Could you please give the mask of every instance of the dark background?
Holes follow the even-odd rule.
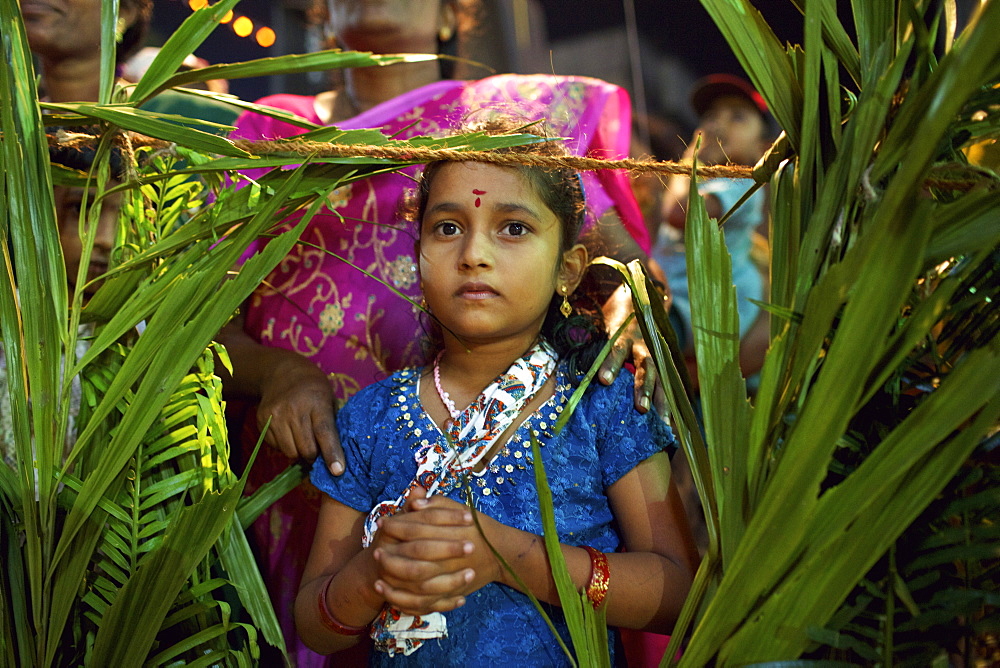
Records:
[[[713,72],[741,73],[739,65],[722,36],[697,0],[634,0],[636,24],[644,40],[663,53],[680,59],[696,76]],[[252,38],[239,38],[226,26],[220,26],[196,54],[213,63],[233,62],[301,51],[305,44],[307,0],[281,3],[264,0],[242,0],[237,7],[237,14],[248,16],[257,25],[270,25],[279,37],[274,47],[266,49],[258,46]],[[539,0],[550,46],[592,32],[626,26],[626,0]],[[754,3],[782,41],[800,43],[802,17],[789,0],[759,0]],[[185,0],[155,0],[153,22],[149,43],[159,45],[191,12]],[[277,90],[266,81],[252,79],[231,82],[231,92],[245,99],[254,99]],[[313,92],[285,88],[282,92]],[[578,72],[556,72],[560,74],[574,74]]]
[[[492,67],[492,71],[597,76],[624,87],[631,94],[642,141],[656,134],[671,139],[689,136],[695,121],[687,95],[697,77],[718,72],[742,75],[742,68],[699,0],[476,0],[479,27],[460,49],[460,54]],[[255,26],[267,25],[276,31],[277,41],[270,49],[258,46],[253,38],[239,38],[227,24],[219,27],[195,54],[215,64],[323,49],[321,31],[306,18],[313,0],[241,0],[235,12],[253,19]],[[273,93],[313,94],[332,87],[328,73],[305,74],[230,81],[230,92],[248,101]],[[803,0],[751,0],[782,44],[802,44],[803,17],[795,5]],[[160,45],[191,12],[186,0],[155,0],[149,45]],[[853,30],[850,0],[837,0],[838,14],[850,34]],[[958,0],[959,23],[966,21],[979,0]],[[465,68],[459,78],[476,78],[490,74],[490,70]],[[518,32],[516,16],[522,16],[527,14],[530,36]],[[671,156],[683,146],[652,147],[655,153]],[[628,31],[629,24],[636,26],[634,35]],[[660,130],[646,130],[660,123]],[[889,2],[893,0],[865,0],[869,2]]]

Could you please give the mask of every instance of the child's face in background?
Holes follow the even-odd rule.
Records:
[[[54,197],[61,244],[67,273],[67,279],[70,286],[75,287],[81,260],[83,246],[80,234],[80,215],[85,188],[55,186]],[[122,203],[122,194],[118,192],[106,196],[102,202],[101,211],[86,280],[91,281],[107,272],[110,254],[114,244],[117,220]],[[94,283],[86,286],[85,294],[91,295],[100,284]],[[92,189],[87,202],[93,204],[95,193]]]
[[[699,156],[700,161],[706,164],[724,164],[728,162],[751,166],[757,162],[768,146],[765,136],[766,124],[756,107],[747,99],[737,96],[721,96],[714,100],[699,122],[698,131],[703,133],[701,150]]]
[[[575,259],[564,264],[560,249],[561,223],[536,194],[528,181],[513,169],[478,163],[451,163],[441,167],[433,178],[420,231],[420,273],[426,302],[432,314],[440,321],[446,337],[452,332],[465,343],[484,343],[512,338],[525,348],[537,337],[554,293],[565,283],[572,292],[580,278],[574,275]],[[567,257],[577,252],[578,246],[567,252]]]

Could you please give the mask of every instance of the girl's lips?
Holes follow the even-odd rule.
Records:
[[[491,287],[485,284],[473,283],[469,283],[460,287],[456,294],[460,297],[468,299],[479,300],[487,299],[493,297],[498,296],[499,293]]]

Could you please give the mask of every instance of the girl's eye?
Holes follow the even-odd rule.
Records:
[[[442,221],[435,226],[438,233],[444,236],[452,236],[459,233],[459,226],[453,222],[447,221]]]
[[[514,222],[510,222],[505,225],[504,232],[509,236],[519,237],[527,234],[529,230],[525,224],[516,221]]]

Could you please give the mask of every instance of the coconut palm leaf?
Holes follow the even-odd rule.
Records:
[[[132,92],[131,101],[137,106],[157,92],[163,82],[176,72],[187,55],[193,53],[222,21],[226,14],[232,10],[239,0],[221,0],[216,3],[204,6],[193,12],[167,40],[141,80]]]
[[[709,474],[710,468],[705,443],[687,393],[688,378],[682,371],[685,367],[678,343],[661,299],[638,260],[625,265],[606,257],[598,257],[593,263],[611,266],[620,272],[631,291],[634,311],[660,378],[664,378],[671,426],[691,465],[692,477],[704,509],[708,539],[706,553],[695,575],[689,595],[682,607],[663,660],[675,656],[691,624],[702,606],[703,598],[714,584],[720,569],[720,522],[714,482]],[[703,206],[700,214],[696,212],[689,215],[704,215]],[[691,206],[688,211],[695,211],[696,206]]]
[[[151,552],[147,560],[121,590],[107,614],[96,639],[91,660],[96,665],[135,665],[144,661],[153,644],[159,625],[156,621],[163,618],[193,569],[204,557],[231,520],[243,486],[242,481],[218,493],[207,494],[198,502],[181,510],[180,515],[172,524],[162,545]],[[132,634],[128,643],[118,642],[121,628],[128,628]]]
[[[694,257],[687,265],[692,268],[688,278],[695,346],[700,363],[698,369],[701,388],[706,440],[718,504],[721,567],[725,568],[742,537],[748,518],[745,514],[745,499],[749,498],[748,475],[750,468],[748,440],[751,413],[747,398],[746,385],[739,367],[739,321],[730,259],[726,250],[723,231],[708,216],[703,200],[698,196],[696,179],[691,178],[688,219],[685,225]]]
[[[20,657],[38,661],[44,654],[45,638],[38,639],[38,631],[46,628],[42,604],[49,591],[42,574],[51,548],[52,535],[48,530],[55,518],[55,481],[45,474],[35,478],[35,467],[45,472],[61,457],[67,421],[60,408],[62,392],[59,364],[67,324],[65,270],[58,244],[46,144],[39,113],[30,57],[17,3],[6,0],[0,3],[0,24],[4,25],[3,65],[0,69],[0,147],[5,165],[19,165],[18,169],[4,169],[2,189],[6,211],[3,220],[1,245],[5,264],[0,292],[0,325],[7,362],[8,399],[13,421],[18,486],[17,497],[4,505],[20,510],[18,526],[23,528],[24,559],[12,562],[23,566],[30,593],[19,600],[22,606],[14,613],[15,637],[22,642],[30,636],[28,644],[19,644]],[[36,317],[22,319],[19,304],[32,304]],[[21,583],[12,583],[9,592],[21,596]],[[29,378],[32,401],[29,411],[28,398]]]
[[[117,41],[115,32],[107,28],[116,24],[119,11],[119,0],[113,0],[101,4],[101,26],[100,53],[101,67],[98,98],[100,102],[107,104],[111,101],[116,73],[116,61]]]
[[[580,592],[573,583],[563,555],[555,520],[553,501],[547,478],[539,444],[533,432],[531,438],[532,457],[536,486],[538,493],[540,514],[543,526],[543,538],[553,578],[570,634],[575,655],[575,666],[610,666],[610,655],[607,643],[606,609],[602,607],[600,611],[596,611],[585,592]]]
[[[160,72],[159,67],[151,80],[145,81],[149,75],[144,75],[143,88],[134,91],[130,101],[135,104],[140,104],[168,88],[181,87],[214,79],[235,79],[338,69],[422,62],[438,59],[435,54],[379,54],[332,49],[305,54],[291,54],[236,63],[216,64],[193,70],[176,72],[181,63],[169,53],[156,56],[170,61],[164,64],[163,72],[168,74],[167,79],[155,74]],[[229,96],[209,93],[195,89],[180,89],[181,93],[213,99],[249,109],[259,113],[261,108]],[[275,111],[274,118],[289,116],[288,111]],[[316,128],[312,123],[304,124],[301,118],[295,124]],[[195,19],[193,14],[188,20]]]
[[[248,153],[238,148],[229,140],[212,133],[180,125],[179,122],[192,123],[191,119],[179,116],[145,111],[125,104],[119,105],[99,105],[87,103],[44,103],[46,109],[61,110],[75,114],[79,117],[78,124],[89,125],[99,121],[110,123],[122,129],[127,130],[173,142],[198,151],[236,157],[249,157]],[[231,128],[206,121],[198,121],[197,123],[216,130]]]
[[[845,599],[866,569],[886,552],[1000,418],[992,378],[997,360],[995,332],[965,344],[948,377],[874,441],[863,463],[831,488],[823,491],[832,457],[854,419],[886,382],[920,355],[929,332],[941,326],[941,314],[963,291],[964,280],[990,264],[988,248],[956,242],[949,250],[968,256],[960,270],[916,292],[930,257],[943,257],[930,240],[945,234],[937,203],[925,199],[920,184],[940,155],[964,106],[994,74],[997,44],[988,42],[986,25],[995,25],[998,3],[986,3],[978,17],[940,62],[916,59],[921,70],[895,108],[889,106],[914,53],[926,53],[933,45],[928,30],[900,28],[888,44],[860,49],[864,84],[840,133],[825,123],[824,113],[839,122],[839,110],[830,103],[807,101],[800,116],[786,119],[802,129],[794,160],[780,167],[773,178],[774,200],[772,299],[791,318],[772,321],[773,341],[766,360],[752,422],[748,485],[724,500],[741,508],[749,522],[681,661],[697,666],[713,660],[725,665],[798,656],[811,644],[810,636],[834,615],[832,604]],[[806,54],[795,71],[805,89],[833,90],[831,55],[822,52],[827,38],[820,33],[825,9],[806,5]],[[692,291],[700,276],[717,281],[708,253],[702,258],[696,228],[691,228]],[[732,349],[698,348],[699,370],[735,362]],[[704,332],[725,331],[725,310],[710,302]],[[741,55],[755,82],[773,75],[759,59]],[[990,233],[959,227],[955,239],[991,239]],[[741,8],[720,6],[721,22],[733,26]],[[743,397],[705,399],[735,411]],[[858,8],[869,26],[884,23],[884,15]],[[711,435],[719,426],[706,410],[706,432]],[[948,210],[948,222],[958,221],[961,204]],[[920,136],[919,149],[911,146],[913,136]],[[709,452],[718,447],[709,435]],[[730,42],[748,39],[730,34]]]
[[[265,483],[261,484],[251,495],[244,497],[237,511],[240,525],[246,529],[272,504],[299,485],[304,479],[308,477],[311,466],[305,463],[291,465],[281,473]]]
[[[225,425],[221,418],[221,386],[212,372],[212,354],[207,350],[198,365],[200,369],[184,379],[164,408],[161,417],[147,434],[125,476],[125,483],[107,522],[88,583],[92,586],[81,601],[90,609],[84,612],[101,638],[101,633],[115,634],[123,631],[109,628],[105,618],[123,587],[160,546],[172,520],[185,504],[186,497],[199,498],[236,482],[225,461]],[[97,374],[85,377],[92,384],[88,396],[98,396],[105,392],[122,365],[128,351],[120,347],[107,352],[116,356],[117,362],[96,366]],[[188,616],[197,614],[219,617],[211,610],[222,605],[209,596],[217,584],[207,588],[191,587],[196,602],[184,604]],[[123,413],[130,409],[135,394],[129,392],[115,408]],[[183,620],[183,613],[175,612],[166,617],[163,628],[167,628]],[[214,638],[219,634],[202,636],[197,633],[192,637]],[[83,486],[75,480],[72,486],[78,490]],[[230,627],[223,625],[214,628],[223,631]],[[190,639],[184,641],[183,648],[191,644]],[[206,626],[204,618],[197,629]]]
[[[31,635],[31,621],[29,617],[29,593],[26,588],[25,555],[15,539],[17,532],[13,521],[19,514],[9,509],[6,496],[0,512],[0,548],[6,572],[0,578],[0,595],[3,601],[10,603],[0,608],[0,649],[5,665],[30,665],[32,661],[31,651],[34,644]]]

